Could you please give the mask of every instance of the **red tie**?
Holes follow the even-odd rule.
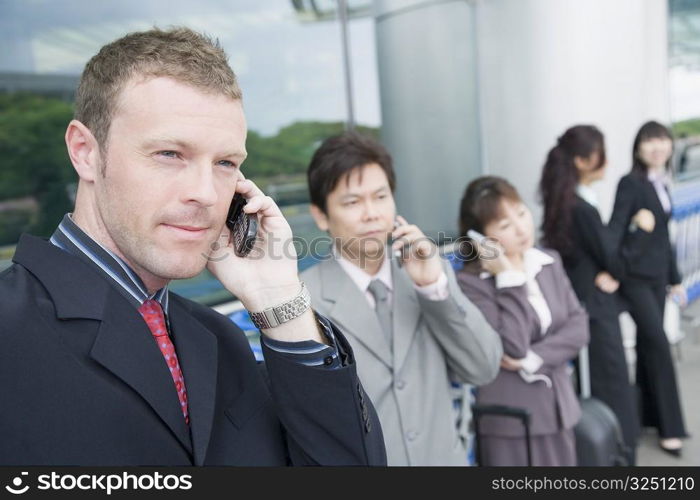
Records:
[[[189,424],[187,397],[184,380],[173,344],[169,337],[162,308],[159,302],[152,299],[144,301],[138,310],[143,317],[153,335],[155,340],[163,355],[168,366],[175,385],[183,414],[186,423]]]

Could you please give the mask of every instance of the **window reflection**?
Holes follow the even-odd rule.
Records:
[[[669,0],[669,54],[671,110],[674,134],[676,138],[673,164],[678,180],[683,181],[700,178],[700,95],[697,90],[700,86],[700,2],[696,0]]]
[[[6,0],[0,3],[0,102],[0,152],[4,161],[0,173],[0,270],[8,266],[18,237],[23,231],[47,237],[72,205],[77,180],[66,153],[62,135],[72,115],[72,102],[79,75],[88,59],[104,44],[131,31],[182,24],[218,38],[228,55],[242,87],[249,130],[247,145],[249,156],[242,168],[244,173],[278,201],[297,236],[307,240],[321,236],[308,214],[308,197],[304,172],[311,155],[323,139],[344,130],[346,117],[340,29],[334,15],[312,17],[304,14],[303,2],[240,0],[235,1],[205,0],[197,3],[167,0],[103,2],[32,0]],[[375,64],[373,57],[353,61],[353,66],[362,77],[358,90],[358,116],[372,127],[362,129],[377,135],[379,118]],[[212,305],[232,298],[206,271],[193,279],[173,282],[172,289],[188,297]],[[374,53],[373,24],[367,16],[369,2],[349,2],[353,23],[353,52],[360,54]],[[326,10],[336,2],[314,2]]]

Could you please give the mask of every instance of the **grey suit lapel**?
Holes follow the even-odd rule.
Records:
[[[392,259],[392,277],[394,286],[393,295],[393,348],[396,371],[400,370],[404,363],[417,332],[417,325],[421,312],[412,281],[404,270],[399,268]]]
[[[534,308],[531,307],[533,318],[537,325],[536,338],[539,338],[550,332],[555,325],[557,319],[555,313],[559,308],[562,298],[556,295],[556,285],[553,264],[543,265],[541,270],[535,278],[542,294],[550,310],[552,318],[552,322],[546,332],[541,333],[542,327],[540,319]]]
[[[321,291],[322,298],[327,304],[330,318],[340,327],[343,333],[354,338],[362,344],[391,370],[393,366],[393,355],[382,331],[377,318],[363,294],[352,280],[339,265],[335,259],[331,258],[320,263]]]

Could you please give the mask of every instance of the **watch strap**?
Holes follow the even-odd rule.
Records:
[[[259,312],[249,312],[250,317],[255,326],[259,329],[267,329],[276,327],[300,316],[310,308],[311,304],[311,298],[304,282],[301,282],[301,289],[299,293],[291,299],[276,306],[271,307]]]

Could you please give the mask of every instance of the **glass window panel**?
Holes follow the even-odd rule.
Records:
[[[324,18],[307,15],[299,1],[203,0],[199,2],[163,0],[122,0],[118,2],[86,2],[82,0],[4,0],[0,5],[0,151],[4,159],[0,174],[0,269],[8,266],[18,236],[22,231],[48,236],[72,203],[77,180],[64,148],[63,133],[72,113],[73,94],[82,68],[101,46],[131,31],[182,24],[220,39],[242,86],[249,129],[248,144],[249,157],[242,170],[278,201],[298,237],[307,242],[320,234],[308,213],[308,196],[305,181],[305,170],[311,155],[323,139],[343,130],[347,114],[345,96],[340,28],[334,13]],[[370,2],[350,1],[352,28],[358,49],[351,48],[358,98],[364,102],[356,107],[361,122],[372,126],[374,134],[379,123],[379,111],[371,20],[366,17]],[[172,288],[188,297],[210,304],[230,299],[230,295],[206,272],[190,280],[173,282]],[[314,2],[325,11],[332,10],[335,2]]]
[[[674,132],[676,137],[674,157],[674,169],[679,180],[683,181],[700,177],[700,91],[700,19],[700,0],[669,0],[669,76],[671,112]]]

